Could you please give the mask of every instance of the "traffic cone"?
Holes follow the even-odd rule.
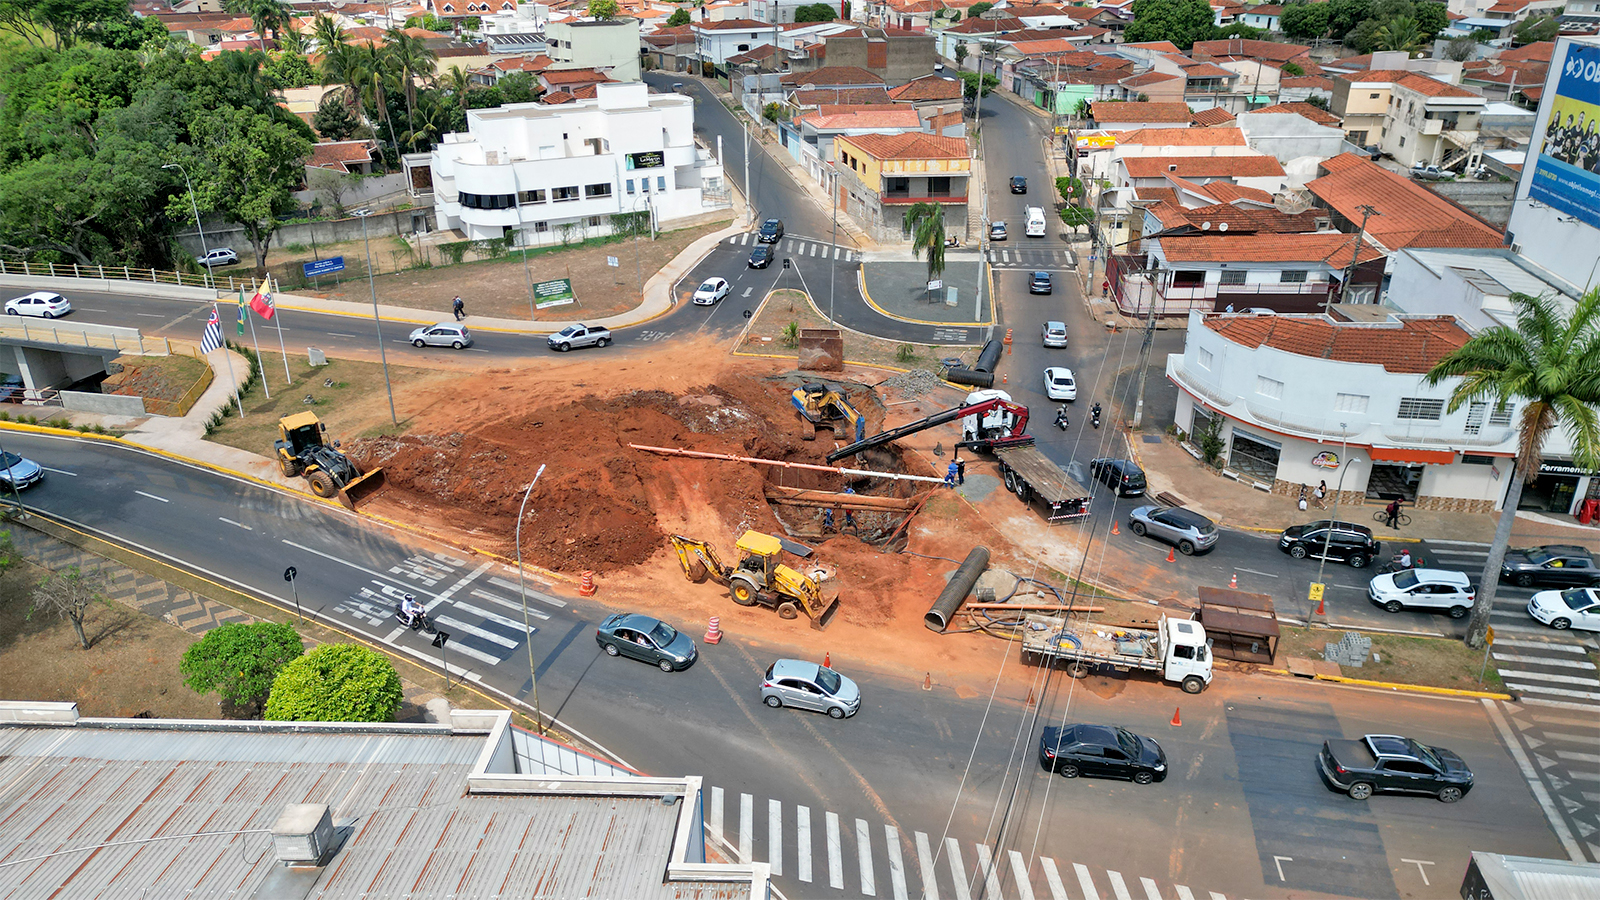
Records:
[[[1035,697],[1034,693],[1031,688],[1026,700],[1026,706],[1030,707],[1034,706],[1035,702]]]
[[[831,654],[826,652],[825,653],[825,657],[823,667],[826,668],[831,668]]]
[[[1002,384],[1008,384],[1008,375],[1004,373],[1002,375]]]
[[[594,573],[588,569],[581,572],[579,590],[580,595],[586,597],[593,596],[596,592],[596,587],[594,581]]]
[[[1181,727],[1181,720],[1180,716],[1181,708],[1175,708],[1175,712],[1170,724],[1174,727]]]
[[[1325,603],[1325,598],[1320,598],[1314,615],[1321,616],[1325,615],[1324,605]]]
[[[1230,582],[1230,589],[1237,589],[1238,584],[1237,579],[1237,575],[1235,571],[1232,575]]]
[[[1175,562],[1175,553],[1173,548],[1169,548],[1169,553],[1167,559],[1168,562]]]
[[[714,616],[710,618],[707,632],[704,637],[704,642],[708,644],[718,644],[723,636],[720,630],[720,618]]]
[[[931,683],[931,671],[925,675],[925,680],[922,689],[926,691],[931,691],[932,686]]]
[[[1112,535],[1120,535],[1119,524],[1115,519],[1113,525],[1111,532]]]

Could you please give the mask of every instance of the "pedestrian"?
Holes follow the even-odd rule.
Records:
[[[953,460],[948,465],[946,474],[944,478],[944,484],[948,486],[955,487],[957,483],[957,479],[959,472],[959,466],[957,462]]]
[[[1401,500],[1398,497],[1386,506],[1387,526],[1393,529],[1398,528],[1397,524],[1401,506]]]
[[[965,460],[957,456],[954,460],[957,470],[957,485],[964,485]]]
[[[456,321],[461,321],[464,317],[464,304],[461,296],[456,296],[453,301],[452,308],[454,316]]]
[[[1307,509],[1306,488],[1304,485],[1300,489],[1297,503],[1299,511],[1304,511]]]
[[[1325,500],[1327,491],[1326,480],[1320,480],[1318,485],[1314,492],[1314,498],[1316,506],[1320,509],[1327,509]]]

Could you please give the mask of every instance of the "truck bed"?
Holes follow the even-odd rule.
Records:
[[[1039,614],[1026,614],[1024,624],[1023,651],[1047,657],[1108,664],[1123,667],[1160,670],[1161,664],[1157,632],[1123,628],[1072,627],[1061,618]]]
[[[1089,492],[1066,474],[1061,468],[1050,461],[1036,446],[1023,446],[997,447],[992,451],[1003,467],[1008,467],[1026,481],[1034,496],[1043,501],[1052,509],[1051,521],[1088,515]]]

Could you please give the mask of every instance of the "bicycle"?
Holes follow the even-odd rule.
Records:
[[[1418,556],[1413,557],[1410,567],[1400,565],[1399,557],[1395,556],[1387,563],[1377,569],[1377,574],[1388,574],[1423,568],[1426,566],[1426,561],[1422,557]]]
[[[1387,524],[1389,518],[1386,509],[1380,509],[1375,514],[1373,518],[1376,523]],[[1398,526],[1408,526],[1411,522],[1411,517],[1402,510],[1398,515],[1396,520]]]

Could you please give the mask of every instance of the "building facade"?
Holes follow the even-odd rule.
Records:
[[[965,139],[914,133],[909,134],[840,136],[834,139],[839,209],[855,218],[877,240],[888,244],[909,241],[909,230],[904,219],[905,210],[920,202],[938,203],[945,215],[946,229],[950,234],[965,234],[971,161]]]
[[[640,80],[640,20],[625,17],[610,20],[574,20],[549,22],[546,27],[546,54],[557,63],[556,68],[589,67],[606,70],[615,81],[631,82]]]

